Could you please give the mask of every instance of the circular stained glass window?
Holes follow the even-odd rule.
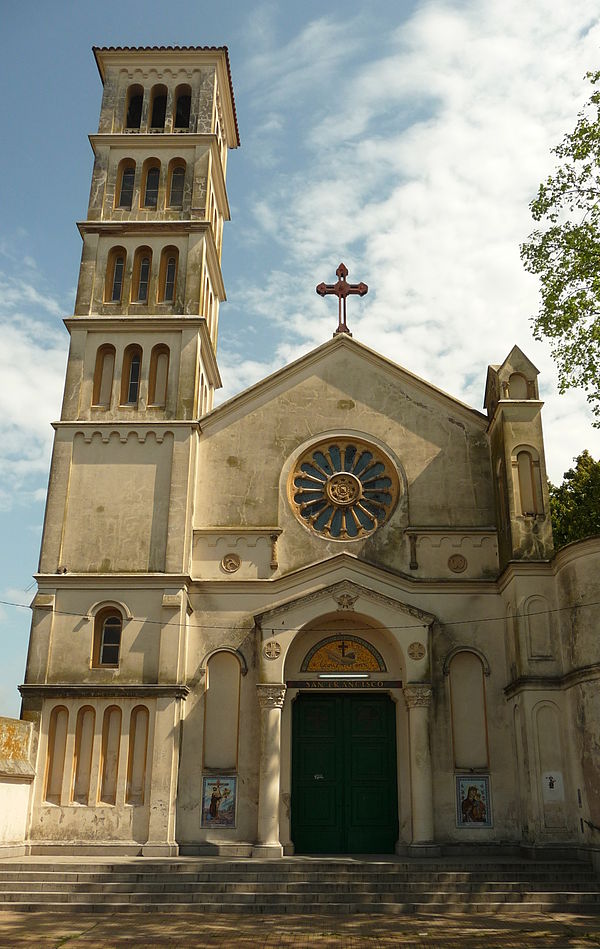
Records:
[[[291,505],[298,520],[321,536],[336,540],[362,539],[372,533],[388,519],[398,500],[399,484],[396,470],[390,459],[379,449],[363,441],[335,439],[312,447],[299,458],[290,476],[288,491]]]

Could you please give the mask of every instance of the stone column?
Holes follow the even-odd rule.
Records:
[[[432,769],[429,732],[430,708],[432,696],[432,688],[428,683],[408,684],[403,691],[409,719],[410,765],[412,812],[412,846],[418,848],[420,853],[433,842],[434,832],[433,811]]]
[[[286,689],[284,684],[258,684],[257,689],[261,720],[260,745],[260,761],[257,841],[252,852],[253,856],[266,857],[281,857],[284,853],[279,837],[279,811],[281,752],[281,715]]]

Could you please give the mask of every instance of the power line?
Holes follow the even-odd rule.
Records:
[[[597,606],[600,606],[600,601],[592,601],[587,603],[575,604],[559,608],[512,614],[510,619],[547,615]],[[470,625],[500,622],[504,622],[509,616],[498,616],[473,619],[458,620],[440,623],[445,628],[466,625]],[[244,629],[244,627],[234,627],[226,625],[201,624],[188,624],[187,629],[221,630]],[[128,622],[136,622],[146,625],[154,625],[164,628],[165,624],[160,621],[132,616],[128,618]],[[70,616],[81,620],[89,619],[89,615],[63,610],[53,610],[54,615]],[[398,626],[385,626],[389,630],[416,629],[424,627],[422,622],[417,624],[406,624]],[[28,605],[10,601],[0,600],[0,605],[24,609],[32,609]],[[352,629],[356,632],[365,632],[373,630],[374,626],[357,626],[353,624]],[[330,626],[322,628],[311,626],[311,631],[320,632],[330,631]],[[276,632],[284,632],[293,631],[296,627],[282,627],[277,628]],[[266,629],[270,628],[275,632],[275,627],[267,625]],[[251,632],[254,626],[246,631]]]

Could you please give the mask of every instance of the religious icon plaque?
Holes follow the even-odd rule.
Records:
[[[466,829],[491,828],[493,825],[492,816],[489,775],[460,774],[455,776],[456,800],[456,821],[458,827]]]
[[[201,826],[205,828],[217,827],[222,828],[236,828],[236,820],[237,776],[205,775],[203,779],[202,792],[202,805]]]

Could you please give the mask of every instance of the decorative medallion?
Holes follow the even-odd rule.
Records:
[[[343,541],[363,538],[370,535],[389,518],[398,500],[399,482],[396,470],[390,459],[379,448],[357,439],[338,439],[333,442],[329,440],[311,448],[300,457],[291,473],[288,486],[288,494],[294,513],[300,522],[324,538]]]
[[[224,571],[228,573],[234,573],[241,567],[241,558],[235,553],[226,553],[221,560],[221,566]]]
[[[301,672],[387,672],[383,658],[371,644],[364,640],[352,635],[345,636],[337,634],[319,642],[309,651],[304,660],[301,667]]]
[[[408,647],[407,651],[410,658],[414,660],[420,660],[425,656],[426,650],[424,645],[417,641],[413,641]]]
[[[343,593],[334,598],[338,605],[338,612],[343,611],[354,611],[354,604],[358,599],[358,595],[353,596],[348,593]]]
[[[448,562],[448,566],[451,571],[457,573],[461,573],[465,571],[468,565],[467,560],[462,554],[454,554],[449,557]]]
[[[275,660],[280,656],[281,652],[281,647],[279,642],[272,640],[268,640],[263,648],[263,653],[265,657],[269,660]]]

